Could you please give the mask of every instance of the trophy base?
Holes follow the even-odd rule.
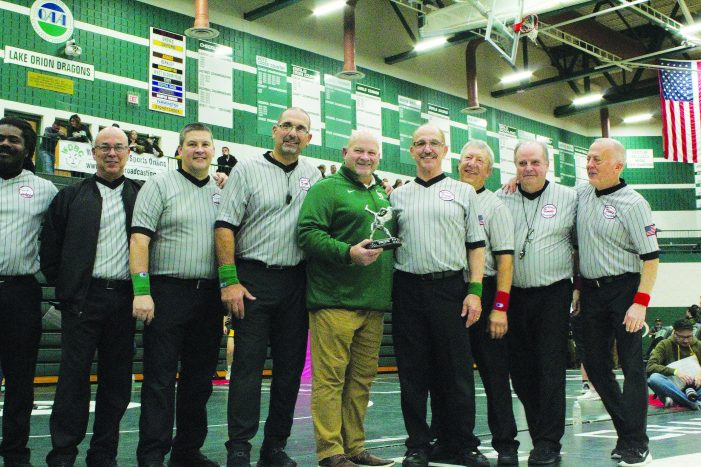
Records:
[[[374,240],[364,248],[371,249],[379,249],[381,248],[385,250],[390,250],[395,249],[401,246],[402,244],[400,239],[396,237],[385,238],[387,239]]]

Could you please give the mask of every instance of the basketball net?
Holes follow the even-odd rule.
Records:
[[[536,41],[538,34],[538,16],[535,14],[531,14],[524,17],[520,22],[516,22],[513,27],[514,30],[517,34],[524,35],[529,38],[532,42]]]

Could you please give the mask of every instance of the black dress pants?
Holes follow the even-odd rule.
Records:
[[[2,431],[3,437],[0,443],[0,454],[6,461],[29,462],[30,454],[27,444],[29,438],[31,413],[33,406],[35,370],[41,333],[41,289],[34,276],[19,276],[12,278],[3,278],[0,282],[0,357],[6,381],[2,421]]]
[[[512,287],[508,317],[509,327],[507,338],[509,350],[510,372],[514,388],[524,407],[530,435],[534,448],[544,448],[559,452],[561,446],[560,441],[564,433],[565,423],[565,392],[569,312],[572,298],[572,282],[568,279],[543,287],[524,288]]]
[[[92,437],[87,455],[87,465],[103,465],[117,456],[120,421],[131,399],[132,364],[135,321],[132,315],[132,303],[133,297],[130,281],[122,281],[109,285],[100,280],[93,280],[83,307],[80,311],[67,304],[62,313],[62,337],[60,373],[50,423],[50,429],[53,449],[47,455],[47,464],[51,465],[63,461],[74,462],[78,453],[78,446],[85,437],[89,416],[91,363],[97,349],[98,358],[98,381]]]
[[[439,399],[439,405],[448,404],[449,410],[441,411],[441,443],[456,449],[475,449],[479,444],[479,439],[474,436],[475,412],[474,384],[469,332],[465,325],[465,318],[461,317],[462,304],[468,290],[461,273],[447,278],[435,280],[421,280],[419,276],[396,271],[394,278],[394,289],[393,336],[401,390],[401,406],[408,437],[406,444],[409,448],[427,448],[432,438],[426,419],[428,396]]]
[[[228,428],[229,440],[226,444],[228,450],[239,450],[250,451],[250,440],[255,436],[259,425],[262,376],[269,342],[273,364],[273,373],[270,391],[269,413],[264,428],[264,443],[266,447],[284,447],[291,432],[295,407],[305,360],[308,329],[308,317],[305,301],[306,278],[304,265],[283,269],[268,269],[261,263],[243,260],[239,260],[237,264],[239,280],[257,300],[245,300],[245,315],[243,319],[233,319],[232,326],[235,331],[235,346],[228,397]]]
[[[223,310],[217,281],[182,280],[163,276],[151,276],[151,291],[155,306],[155,317],[144,329],[144,377],[141,393],[141,409],[137,458],[140,464],[162,461],[172,446],[173,454],[183,459],[194,454],[203,446],[207,433],[207,415],[206,404],[212,392],[211,378],[217,367]],[[175,385],[180,360],[179,382],[176,396]],[[174,440],[172,436],[174,417],[176,422],[177,431]]]
[[[622,449],[635,448],[642,450],[647,449],[649,440],[646,433],[647,419],[647,403],[648,393],[645,367],[642,356],[642,331],[631,333],[627,332],[623,323],[626,311],[632,304],[640,282],[640,275],[630,274],[615,282],[596,287],[585,284],[581,294],[581,311],[584,322],[585,356],[584,365],[590,379],[600,396],[611,417],[619,437],[618,447]],[[624,375],[623,391],[613,374],[613,359],[611,350],[615,338],[619,359]]]

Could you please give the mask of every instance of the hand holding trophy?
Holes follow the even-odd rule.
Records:
[[[376,212],[372,211],[366,204],[365,210],[375,216],[370,229],[371,233],[369,238],[373,241],[365,247],[368,249],[377,249],[381,248],[386,250],[395,249],[402,245],[401,240],[397,237],[392,236],[391,232],[385,227],[385,224],[392,219],[392,208],[390,207],[382,208]],[[373,240],[375,234],[378,230],[382,230],[388,238]]]

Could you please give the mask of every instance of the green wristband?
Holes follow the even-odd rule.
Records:
[[[231,285],[240,284],[239,280],[237,276],[237,267],[233,264],[227,264],[219,266],[218,270],[219,282],[220,288],[224,288]]]
[[[476,295],[481,298],[482,296],[483,288],[483,284],[479,282],[470,282],[468,286],[468,294],[472,294]]]
[[[131,274],[131,277],[134,295],[137,296],[150,295],[150,280],[148,272],[142,272]]]

